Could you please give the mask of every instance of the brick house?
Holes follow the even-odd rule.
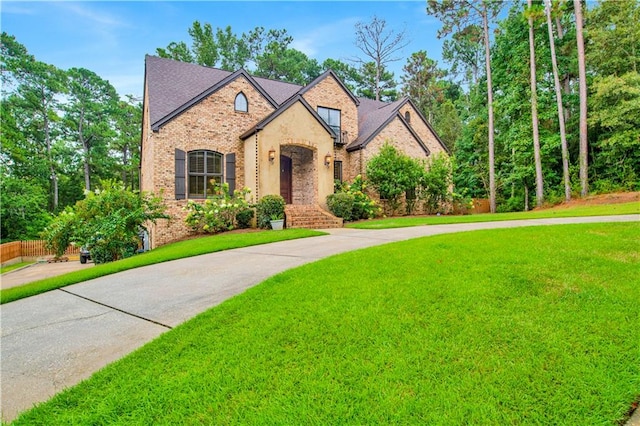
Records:
[[[334,178],[347,181],[364,172],[368,160],[388,141],[409,156],[421,159],[447,149],[409,98],[390,103],[355,97],[330,69],[305,86],[255,77],[242,70],[232,72],[151,56],[146,57],[141,150],[141,190],[161,193],[173,219],[161,220],[150,228],[151,246],[155,247],[183,237],[191,233],[184,223],[186,200],[206,198],[214,181],[229,183],[230,189],[248,187],[254,202],[266,194],[281,194],[287,202],[287,226],[340,226],[341,222],[326,212],[326,197],[334,191]]]

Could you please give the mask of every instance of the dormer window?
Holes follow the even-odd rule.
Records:
[[[411,118],[410,113],[411,112],[407,111],[405,113],[405,121],[406,119],[407,123],[410,123],[411,122]]]
[[[248,112],[248,102],[246,96],[241,92],[236,96],[235,101],[235,111],[238,112]]]

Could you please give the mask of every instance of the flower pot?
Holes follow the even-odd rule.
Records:
[[[270,220],[270,224],[272,229],[275,230],[282,230],[284,226],[284,219],[280,219],[276,220]]]

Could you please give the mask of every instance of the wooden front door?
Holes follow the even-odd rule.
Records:
[[[287,204],[292,204],[292,159],[289,157],[281,155],[280,158],[280,193],[283,198]]]

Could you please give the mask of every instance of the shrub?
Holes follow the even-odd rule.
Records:
[[[62,254],[69,243],[74,242],[87,248],[96,263],[108,262],[130,256],[135,253],[139,240],[139,232],[145,222],[154,221],[159,218],[170,218],[164,212],[166,208],[158,196],[126,190],[121,183],[114,181],[101,181],[101,188],[94,191],[87,191],[85,199],[77,202],[73,208],[68,208],[55,218],[42,234],[47,246],[53,248],[58,255]]]
[[[424,200],[426,209],[429,213],[439,212],[446,209],[446,204],[452,201],[451,187],[453,182],[452,177],[452,165],[449,157],[442,153],[438,153],[431,156],[427,164],[427,171],[422,174],[421,181],[421,196]]]
[[[342,218],[346,221],[353,221],[353,212],[355,201],[354,195],[346,192],[340,192],[338,193],[332,194],[327,197],[327,204],[330,211],[337,217]]]
[[[380,208],[375,201],[370,198],[365,192],[366,188],[366,183],[359,174],[351,184],[344,182],[335,182],[336,193],[332,194],[327,197],[327,204],[330,210],[335,216],[343,218],[346,221],[351,221],[370,218],[374,217],[380,213]]]
[[[256,211],[258,227],[266,229],[270,228],[270,220],[284,219],[285,199],[279,195],[269,194],[271,195],[266,195],[261,198],[256,205]]]
[[[367,164],[367,177],[382,199],[386,200],[394,213],[400,206],[402,196],[408,191],[414,190],[419,184],[424,173],[424,166],[418,161],[400,152],[393,146],[386,141],[378,154],[371,158]]]
[[[251,222],[254,216],[254,210],[250,208],[246,208],[240,211],[236,215],[236,222],[238,228],[243,229],[251,227]]]
[[[199,233],[217,233],[232,230],[237,226],[237,218],[240,213],[246,210],[250,210],[245,196],[251,191],[247,188],[234,191],[233,197],[229,195],[229,187],[227,183],[223,184],[216,184],[214,188],[214,195],[209,197],[203,202],[197,202],[190,199],[185,208],[188,212],[185,221],[193,230]]]

